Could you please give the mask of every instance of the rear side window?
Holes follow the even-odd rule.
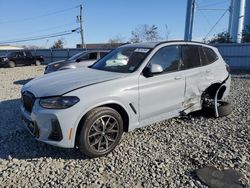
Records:
[[[218,59],[218,56],[217,55],[211,48],[203,47],[203,49],[208,61],[208,64],[212,63]]]
[[[179,70],[181,55],[180,47],[178,46],[166,46],[168,47],[164,47],[158,50],[152,58],[151,57],[150,64],[158,64],[162,66],[164,72],[170,72],[177,71]]]
[[[209,64],[209,62],[205,53],[203,49],[203,47],[199,47],[199,51],[200,59],[201,63],[203,66]]]
[[[186,46],[182,46],[182,56],[183,62],[182,69],[189,69],[199,67],[201,66],[199,52],[199,47],[194,45],[188,45]]]

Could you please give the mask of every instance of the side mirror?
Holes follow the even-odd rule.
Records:
[[[143,75],[146,77],[151,77],[155,74],[158,74],[163,72],[163,69],[161,65],[157,64],[151,64],[151,66],[149,67],[145,67],[145,69],[143,71]]]
[[[163,69],[161,65],[157,64],[151,64],[150,69],[150,73],[155,74],[162,73],[163,71]]]
[[[76,59],[76,61],[78,64],[81,60],[80,59]]]

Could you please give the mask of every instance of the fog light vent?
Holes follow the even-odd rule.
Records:
[[[52,119],[51,122],[52,129],[50,134],[48,138],[51,140],[57,141],[61,141],[63,137],[62,134],[61,130],[60,125],[57,119]]]

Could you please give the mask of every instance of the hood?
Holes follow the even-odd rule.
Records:
[[[37,97],[44,97],[61,95],[72,90],[94,84],[120,78],[126,76],[126,74],[122,73],[117,73],[105,71],[103,71],[87,68],[79,68],[77,69],[71,69],[63,71],[59,71],[52,74],[48,74],[40,76],[32,80],[23,86],[22,90],[23,91],[21,92],[28,91],[32,93]]]
[[[62,63],[66,61],[67,60],[60,60],[58,61],[52,62],[48,64],[49,66],[52,65],[59,63]]]

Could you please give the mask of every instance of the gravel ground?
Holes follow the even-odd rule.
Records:
[[[232,89],[229,99],[233,104],[234,110],[230,116],[216,119],[199,116],[195,116],[190,119],[183,119],[175,118],[162,122],[124,134],[121,142],[112,153],[104,157],[93,159],[89,159],[81,155],[78,151],[71,149],[64,149],[53,147],[37,141],[29,134],[20,122],[20,114],[19,110],[20,100],[20,89],[25,82],[34,77],[42,74],[44,67],[21,67],[11,69],[5,68],[0,69],[0,157],[0,187],[88,187],[165,187],[207,187],[197,179],[193,170],[211,165],[221,169],[232,168],[242,173],[244,177],[242,179],[243,184],[250,184],[250,79],[250,74],[238,75],[232,79]]]

